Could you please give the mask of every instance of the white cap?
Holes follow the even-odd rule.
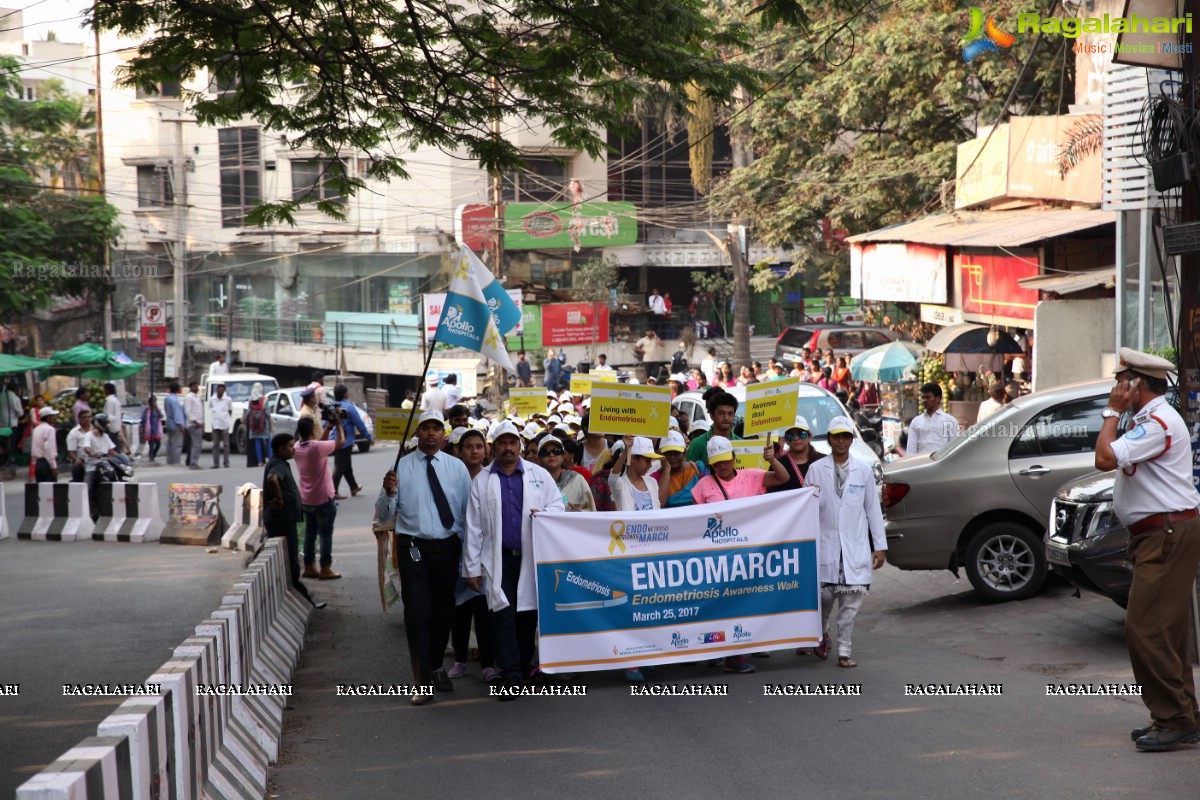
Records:
[[[563,402],[571,402],[572,394],[569,389],[563,391],[558,395],[558,399]]]
[[[557,414],[552,414],[547,420],[547,424],[555,424],[560,423],[563,421],[562,417]]]
[[[43,417],[56,415],[59,413],[56,408],[47,406],[40,409],[39,414],[39,418]]]
[[[676,373],[671,375],[668,379],[670,381],[676,381],[682,383],[686,383],[688,379],[684,374],[680,373]]]
[[[572,440],[575,436],[575,433],[565,423],[561,423],[557,425],[553,429],[554,434],[561,434],[567,438]]]
[[[663,457],[655,451],[654,446],[650,438],[646,437],[638,436],[634,438],[630,454],[632,456],[642,456],[653,459],[658,459]]]
[[[538,443],[538,453],[550,443],[558,444],[561,447],[563,443],[557,436],[549,435],[542,438]]]
[[[427,375],[426,382],[429,385],[436,385],[439,383],[439,379],[436,373]]]
[[[677,419],[671,416],[668,421],[669,428],[673,430],[680,430],[680,426]]]
[[[449,443],[453,445],[458,443],[464,434],[467,432],[468,428],[464,427],[457,427],[450,432],[449,439]]]
[[[810,425],[804,416],[797,414],[794,423],[785,430],[798,429],[807,431],[811,431]]]
[[[563,422],[568,425],[582,425],[582,418],[577,415],[573,414],[569,414],[563,417]]]
[[[499,421],[492,425],[487,434],[487,442],[494,443],[500,436],[509,435],[520,436],[518,429],[512,422],[506,421]]]
[[[627,383],[631,385],[639,385],[639,380],[635,377],[632,377],[628,378]]]
[[[589,397],[585,398],[581,401],[581,405],[585,406],[590,408],[591,403],[591,399],[592,398]]]
[[[672,451],[684,452],[687,448],[687,444],[681,432],[677,430],[669,430],[666,436],[660,442],[659,450],[664,453]]]
[[[474,422],[473,428],[486,433],[491,426],[491,422],[487,418],[482,418],[475,423]]]
[[[707,460],[710,464],[732,459],[734,458],[734,453],[732,445],[729,439],[721,436],[712,436],[707,443]]]
[[[689,433],[704,432],[711,430],[711,424],[709,420],[701,418],[692,422],[689,428]]]
[[[541,426],[534,422],[529,422],[520,433],[520,435],[527,439],[533,439],[544,430]]]
[[[839,433],[847,433],[854,434],[855,430],[853,422],[847,417],[843,415],[832,417],[827,430],[827,435],[833,435]]]
[[[418,428],[424,423],[428,421],[435,421],[444,426],[446,422],[441,412],[436,410],[431,409],[422,412],[418,419]]]

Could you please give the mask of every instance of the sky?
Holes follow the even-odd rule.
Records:
[[[49,30],[55,31],[59,40],[66,42],[76,42],[91,41],[92,34],[80,27],[82,22],[80,15],[91,3],[76,0],[0,0],[0,8],[23,10],[26,33],[23,38],[34,40],[44,39]],[[0,19],[0,28],[12,27],[11,20]]]

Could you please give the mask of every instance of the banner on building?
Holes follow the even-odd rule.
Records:
[[[637,243],[636,206],[630,202],[588,202],[576,204],[506,203],[504,209],[504,249],[509,250],[532,250],[572,249],[578,252],[581,248],[626,246]]]
[[[662,437],[666,435],[669,428],[672,393],[669,387],[631,386],[617,383],[609,384],[592,385],[592,401],[589,418],[589,432],[606,434]]]
[[[704,505],[644,512],[540,513],[532,521],[536,552],[541,668],[548,673],[615,669],[698,660],[817,644],[821,636],[817,572],[818,507],[814,489],[800,490]]]
[[[783,380],[769,381],[747,385],[745,389],[745,417],[743,435],[753,436],[787,428],[795,422],[799,388],[799,378],[788,378]]]
[[[609,314],[607,304],[603,303],[564,303],[542,305],[542,347],[607,343],[609,334]]]

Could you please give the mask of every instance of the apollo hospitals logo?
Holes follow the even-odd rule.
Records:
[[[734,542],[743,542],[748,541],[748,537],[741,537],[738,528],[725,524],[722,514],[717,514],[707,519],[706,529],[702,538],[707,539],[713,544],[722,544]]]
[[[450,332],[472,337],[476,336],[475,325],[466,319],[462,305],[454,305],[446,308],[443,326]]]
[[[627,603],[630,599],[626,593],[612,588],[600,582],[582,576],[569,569],[555,569],[554,598],[556,611],[574,611],[612,607]]]
[[[690,640],[677,631],[671,633],[671,646],[677,649],[683,649],[688,647],[690,643]]]
[[[734,642],[745,641],[752,638],[752,631],[746,629],[740,624],[734,624],[732,637]]]

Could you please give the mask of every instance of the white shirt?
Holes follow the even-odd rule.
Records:
[[[203,425],[204,414],[202,402],[198,393],[194,392],[190,392],[183,397],[183,405],[186,419],[188,424]]]
[[[425,390],[422,396],[420,411],[431,410],[429,409],[444,413],[447,408],[447,393],[435,387],[430,387]]]
[[[211,363],[209,369],[208,374],[211,376],[225,375],[229,373],[229,368],[227,363],[223,363],[218,360]]]
[[[445,411],[450,411],[448,410],[460,402],[462,395],[462,391],[456,384],[448,384],[444,390],[446,397]]]
[[[4,412],[0,417],[0,424],[4,427],[17,427],[22,413],[23,407],[20,398],[10,390],[0,389],[0,412]]]
[[[1011,365],[1012,373],[1015,378],[1026,372],[1025,361],[1024,356],[1018,356],[1013,359]]]
[[[648,302],[650,310],[657,315],[664,315],[667,313],[664,299],[661,295],[651,295]]]
[[[83,458],[82,448],[83,440],[87,436],[91,429],[87,432],[83,431],[77,424],[68,433],[66,440],[66,446],[69,453],[74,453],[77,458]]]
[[[938,408],[933,414],[921,413],[910,422],[906,455],[911,455],[935,451],[961,433],[957,419]]]
[[[597,364],[591,367],[591,372],[596,372],[603,371],[610,372],[614,371],[614,368],[606,363],[604,364]]]
[[[982,421],[987,417],[1004,407],[1002,403],[989,397],[981,403],[979,409],[977,417],[977,423]]]
[[[701,362],[700,369],[705,376],[709,385],[715,385],[716,381],[716,359],[712,357],[707,357]]]
[[[1192,509],[1200,505],[1200,496],[1192,482],[1192,455],[1190,437],[1186,423],[1161,395],[1147,403],[1133,416],[1134,427],[1110,445],[1119,466],[1114,487],[1114,509],[1121,522],[1127,526],[1153,514]]]
[[[110,433],[117,433],[121,430],[122,416],[122,407],[121,402],[116,394],[112,394],[107,396],[104,402],[104,408],[103,413],[107,414],[110,419],[108,428]]]
[[[97,427],[93,427],[89,433],[84,436],[81,444],[86,468],[90,472],[102,458],[115,448],[115,444],[107,434],[101,431]]]
[[[57,462],[56,430],[54,426],[48,422],[42,422],[33,430],[31,449],[31,457],[35,460],[43,457],[53,465]]]
[[[232,401],[228,394],[221,396],[213,395],[209,401],[209,407],[211,414],[211,426],[213,430],[229,430],[232,425]]]

